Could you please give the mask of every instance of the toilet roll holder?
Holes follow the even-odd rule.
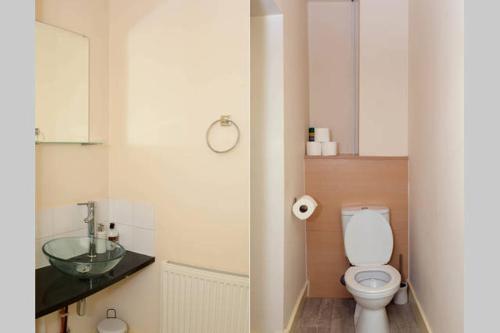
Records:
[[[206,132],[206,141],[207,145],[213,152],[218,153],[224,153],[228,152],[232,150],[238,145],[240,138],[240,130],[238,126],[235,122],[231,120],[231,116],[229,115],[221,115],[221,117],[217,120],[212,123],[211,124],[208,128]],[[220,150],[213,147],[210,141],[210,133],[212,129],[217,123],[220,123],[220,126],[226,127],[230,126],[234,126],[236,129],[237,134],[236,139],[233,145],[226,149]]]
[[[301,205],[299,208],[300,212],[303,213],[307,212],[308,208],[306,205]],[[295,197],[293,201],[293,202],[292,206],[299,200]]]

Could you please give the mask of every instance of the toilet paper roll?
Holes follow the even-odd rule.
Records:
[[[321,154],[322,149],[321,148],[321,143],[319,142],[307,142],[306,147],[306,152],[308,156],[320,156]]]
[[[329,128],[315,128],[314,133],[316,142],[328,142],[330,141],[330,137]]]
[[[322,142],[321,145],[322,155],[325,156],[333,156],[337,155],[337,142]]]
[[[301,220],[305,220],[310,217],[313,213],[317,206],[316,202],[312,197],[308,195],[305,195],[301,197],[293,204],[292,210],[294,214],[297,218]]]

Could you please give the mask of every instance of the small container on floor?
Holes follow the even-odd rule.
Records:
[[[400,288],[396,294],[395,295],[393,300],[395,304],[402,305],[403,305],[408,303],[408,283],[406,282],[401,282],[400,287]]]
[[[97,333],[127,333],[128,329],[127,324],[123,320],[116,318],[116,309],[107,309],[107,318],[103,320],[98,324],[97,329]]]

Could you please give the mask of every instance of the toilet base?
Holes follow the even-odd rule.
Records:
[[[371,309],[363,309],[357,302],[354,316],[355,332],[358,333],[389,333],[390,331],[389,321],[387,315],[385,307],[380,308],[375,310]]]

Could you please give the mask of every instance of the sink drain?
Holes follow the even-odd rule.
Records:
[[[88,273],[91,269],[91,265],[89,264],[78,264],[76,268],[76,271],[80,273]]]

